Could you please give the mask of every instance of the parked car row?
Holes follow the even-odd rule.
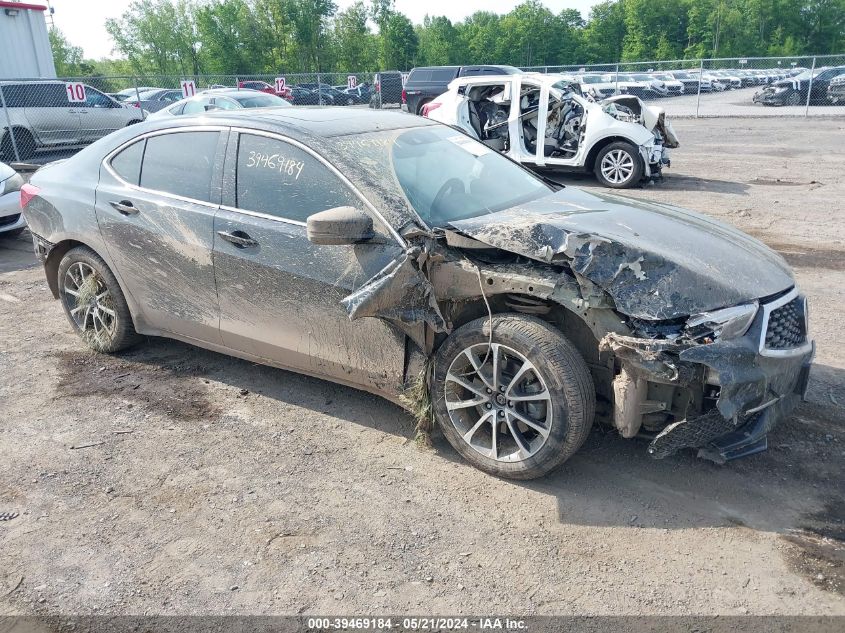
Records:
[[[834,80],[845,76],[845,65],[835,67],[823,67],[812,70],[806,70],[796,76],[777,81],[757,92],[753,97],[752,102],[770,106],[795,106],[807,104],[813,105],[832,104],[842,100],[843,93],[838,83],[831,92],[831,85]]]

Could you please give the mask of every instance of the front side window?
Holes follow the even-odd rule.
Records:
[[[86,107],[103,108],[109,108],[113,106],[114,102],[104,94],[92,89],[90,87],[86,89]]]
[[[141,187],[205,202],[211,202],[211,181],[219,135],[219,132],[177,132],[148,137],[144,155],[140,180]]]
[[[298,147],[278,139],[249,134],[241,134],[239,138],[236,172],[236,206],[240,209],[257,212],[304,223],[311,214],[340,206],[361,206],[360,201],[338,177],[316,158]]]

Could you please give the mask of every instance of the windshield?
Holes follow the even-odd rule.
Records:
[[[682,72],[677,72],[679,73],[674,73],[673,76],[677,79],[689,79],[693,77],[688,73]]]
[[[600,76],[592,75],[581,75],[581,82],[587,84],[604,83],[604,78]]]
[[[149,100],[153,98],[158,95],[161,91],[157,89],[153,90],[141,91],[138,95],[139,100]],[[130,98],[135,97],[135,95],[130,95]]]
[[[291,105],[279,96],[263,93],[257,94],[249,94],[227,95],[231,98],[238,102],[243,108],[256,108],[284,106]]]
[[[366,182],[380,182],[381,194],[393,199],[398,192],[429,227],[443,227],[454,221],[500,211],[550,194],[553,190],[541,180],[502,155],[457,130],[443,126],[425,126],[336,138],[335,144],[345,162],[351,162],[366,171]]]

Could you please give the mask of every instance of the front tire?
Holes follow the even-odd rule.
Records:
[[[619,189],[636,186],[643,179],[644,167],[637,147],[628,142],[618,141],[609,144],[601,150],[596,158],[594,171],[597,178],[601,184],[607,187]]]
[[[470,463],[481,470],[497,476],[515,479],[532,479],[545,475],[566,461],[585,441],[593,421],[595,409],[595,389],[585,362],[573,345],[549,324],[536,318],[513,314],[493,315],[493,345],[488,347],[491,323],[487,317],[477,319],[455,330],[437,350],[432,387],[433,407],[438,424],[447,440]]]
[[[127,348],[137,343],[142,338],[135,331],[128,305],[116,279],[104,261],[91,248],[80,246],[68,251],[61,260],[58,270],[58,285],[60,297],[66,316],[74,329],[92,350],[103,353],[113,353]]]

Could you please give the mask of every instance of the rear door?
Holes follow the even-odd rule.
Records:
[[[25,106],[25,115],[31,129],[41,144],[49,145],[58,144],[77,144],[81,142],[79,108],[69,102],[64,85],[59,83],[34,83],[23,85],[23,102]]]
[[[403,382],[405,337],[380,319],[364,318],[352,321],[340,301],[401,255],[404,250],[385,225],[373,214],[378,240],[358,245],[320,246],[307,241],[306,218],[314,213],[346,204],[369,210],[340,174],[298,143],[273,135],[243,131],[236,144],[230,141],[226,164],[224,204],[215,221],[214,267],[219,298],[221,335],[226,346],[307,373],[373,389],[397,390]]]
[[[157,330],[187,338],[220,344],[219,319],[212,261],[214,215],[219,208],[221,168],[228,134],[227,129],[205,126],[201,128],[180,128],[151,133],[116,150],[104,162],[96,195],[96,213],[101,232],[123,287],[133,298],[137,307],[136,316],[147,330]]]

